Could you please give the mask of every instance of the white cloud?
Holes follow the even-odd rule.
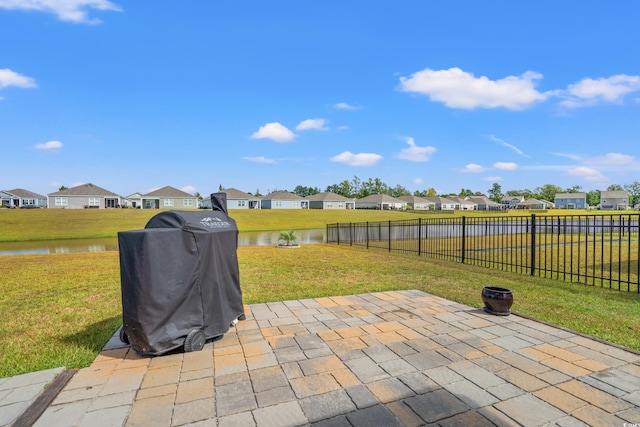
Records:
[[[380,155],[373,153],[360,153],[356,154],[346,151],[331,158],[330,161],[334,162],[343,163],[353,166],[373,166],[377,164],[383,157]]]
[[[423,183],[423,179],[421,178],[417,178],[412,181],[413,183],[414,184],[419,185]]]
[[[502,107],[514,110],[522,110],[537,102],[543,101],[550,95],[536,91],[534,81],[541,79],[543,75],[529,70],[520,76],[510,76],[497,80],[491,80],[485,76],[477,77],[458,68],[451,68],[447,70],[433,70],[428,68],[413,74],[409,77],[400,77],[402,91],[428,95],[432,101],[441,102],[451,108],[473,109],[478,108],[495,108]]]
[[[495,163],[494,163],[493,167],[500,170],[504,170],[513,171],[517,169],[518,165],[514,162],[497,162]]]
[[[601,103],[621,103],[625,95],[638,91],[640,91],[640,76],[637,75],[633,76],[620,74],[605,78],[600,78],[596,79],[586,78],[576,83],[569,86],[561,95],[567,98],[560,105],[569,108],[575,108],[595,105]]]
[[[419,147],[421,146],[416,146],[414,139],[410,137],[406,137],[405,140],[410,147],[400,150],[402,151],[394,157],[404,160],[415,162],[427,162],[431,160],[431,155],[437,151],[435,147],[429,146]]]
[[[181,187],[180,190],[184,191],[184,192],[192,194],[195,193],[196,189],[196,188],[190,185],[186,185],[188,186]]]
[[[347,103],[341,102],[334,105],[334,108],[342,110],[357,110],[361,108],[361,107],[351,105]]]
[[[599,165],[626,165],[631,164],[634,160],[634,156],[618,153],[607,153],[606,155],[598,157],[588,160],[588,163],[593,163]]]
[[[33,88],[37,87],[34,79],[20,74],[13,71],[9,69],[0,69],[0,89],[7,87],[12,86],[23,88]]]
[[[260,127],[258,131],[251,135],[251,138],[256,139],[270,139],[276,142],[290,142],[294,140],[296,136],[293,132],[278,122],[272,122]]]
[[[525,157],[530,157],[527,155],[514,145],[510,144],[494,135],[489,135],[489,138],[494,141],[499,143],[508,148],[516,152],[516,153]]]
[[[483,178],[483,181],[492,182],[498,182],[503,180],[503,178],[499,176],[490,176]]]
[[[44,143],[40,143],[35,145],[35,148],[41,150],[53,150],[58,149],[63,147],[63,143],[61,142],[56,140],[52,140]]]
[[[583,166],[572,168],[567,170],[567,174],[571,176],[576,176],[584,178],[587,181],[594,181],[598,182],[602,181],[603,182],[609,179],[603,175],[598,171],[592,168]]]
[[[345,125],[340,125],[342,126],[338,126],[337,129],[338,130],[348,130],[349,128],[349,127]]]
[[[241,159],[251,162],[265,164],[275,164],[276,160],[262,156],[257,156],[259,157],[244,157]]]
[[[462,172],[469,173],[481,173],[485,171],[485,168],[484,168],[480,165],[473,163],[471,163],[466,165]]]
[[[92,9],[104,11],[121,11],[122,9],[117,5],[107,0],[0,0],[0,8],[11,10],[22,10],[37,11],[51,13],[57,16],[60,20],[65,21],[79,23],[95,24],[101,22],[99,19],[90,19],[88,15],[88,9]]]
[[[316,118],[314,119],[308,119],[303,121],[297,125],[296,130],[302,131],[303,130],[329,130],[325,127],[326,121],[325,119]]]

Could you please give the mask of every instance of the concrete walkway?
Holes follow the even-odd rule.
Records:
[[[327,426],[611,426],[640,425],[640,354],[515,315],[500,317],[415,290],[247,305],[247,320],[239,323],[226,334],[199,352],[173,354],[152,358],[142,357],[113,339],[90,367],[78,371],[36,422],[37,426],[286,426],[318,425]]]

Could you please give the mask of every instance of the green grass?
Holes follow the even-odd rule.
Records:
[[[632,348],[640,351],[640,316],[640,296],[595,288],[406,255],[331,245],[304,245],[299,249],[288,251],[269,246],[239,248],[238,254],[244,302],[251,303],[407,289],[418,289],[475,307],[481,307],[480,292],[485,284],[513,289],[515,301],[512,309],[545,321]],[[0,284],[0,377],[56,367],[79,368],[89,365],[121,323],[121,309],[118,252],[45,255],[0,256],[0,268],[4,277]]]

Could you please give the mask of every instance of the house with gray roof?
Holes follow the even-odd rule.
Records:
[[[500,204],[502,205],[507,209],[512,209],[517,208],[517,206],[521,203],[525,201],[525,197],[523,196],[505,196],[501,199]]]
[[[576,192],[574,193],[558,193],[555,195],[554,202],[556,208],[561,209],[587,209],[586,193],[582,192]]]
[[[91,183],[87,183],[71,188],[58,191],[47,195],[47,199],[48,207],[54,209],[109,208],[117,208],[122,206],[124,198],[112,192],[97,186]]]
[[[464,198],[476,204],[478,210],[499,210],[504,209],[503,205],[492,200],[485,196],[471,196]]]
[[[141,203],[142,209],[196,209],[198,205],[196,196],[170,186],[166,186],[146,194],[141,197]]]
[[[626,191],[601,191],[600,200],[600,210],[625,210],[629,208],[629,193]]]
[[[391,210],[405,210],[408,204],[403,200],[384,194],[373,194],[356,200],[355,205],[356,209],[368,209]]]
[[[434,197],[427,197],[425,198],[435,204],[435,209],[444,211],[447,210],[460,210],[460,204],[454,200],[444,197],[436,196]]]
[[[409,195],[411,196],[400,196],[399,199],[407,203],[407,208],[414,210],[435,210],[435,203],[426,199],[422,197]]]
[[[225,189],[220,191],[226,193],[227,201],[227,205],[228,209],[261,209],[261,198],[244,192],[233,188]],[[209,206],[210,204],[210,198],[209,200]]]
[[[14,189],[12,190],[4,190],[0,191],[0,198],[2,206],[14,208],[47,208],[47,197],[24,189]]]
[[[552,203],[544,200],[540,200],[532,198],[519,203],[517,206],[517,209],[548,209],[553,207]]]
[[[467,199],[457,196],[450,196],[448,198],[460,204],[460,210],[477,210],[478,208],[477,204]]]
[[[316,194],[311,195],[304,197],[308,202],[310,209],[355,209],[355,199],[350,199],[338,194],[331,192],[321,192]]]
[[[307,209],[309,202],[303,198],[293,193],[283,190],[278,190],[266,195],[261,198],[261,209]]]

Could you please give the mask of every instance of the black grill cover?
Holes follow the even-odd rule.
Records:
[[[195,329],[203,330],[207,338],[214,338],[228,332],[231,322],[244,317],[237,256],[238,231],[235,221],[226,214],[226,197],[212,195],[218,205],[218,210],[208,211],[168,211],[160,213],[151,218],[144,229],[118,233],[123,313],[123,330],[132,346],[137,352],[146,355],[158,355],[183,345],[186,334]]]

